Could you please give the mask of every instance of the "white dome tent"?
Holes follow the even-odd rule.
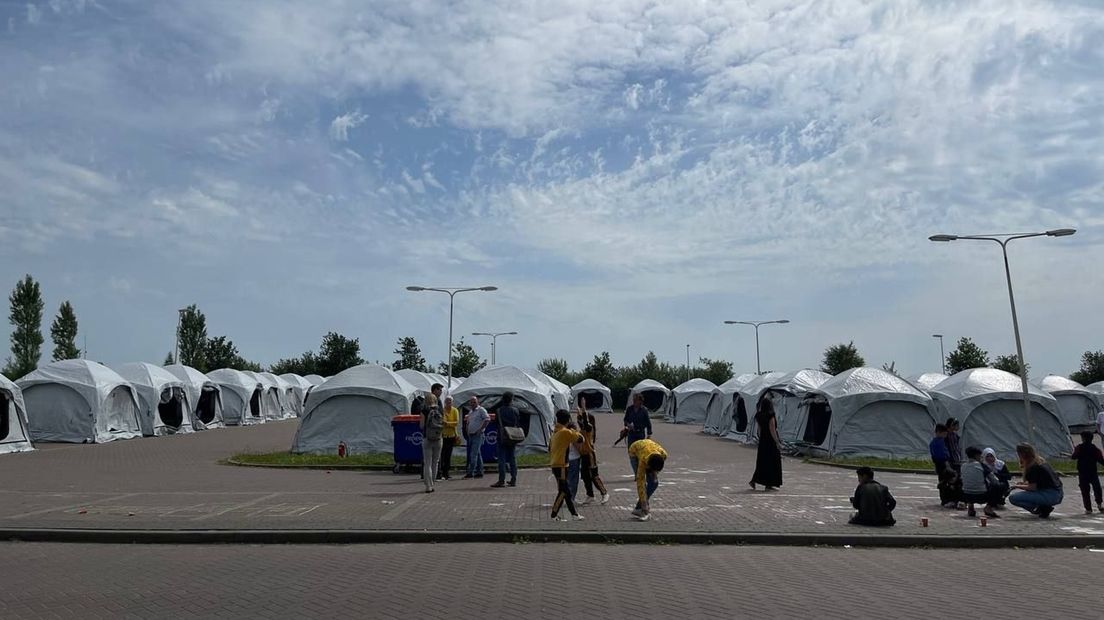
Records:
[[[1104,411],[1104,381],[1099,381],[1085,386],[1088,391],[1097,397],[1098,405],[1100,411]]]
[[[312,385],[317,386],[322,384],[325,380],[322,376],[315,374],[309,374],[304,376],[304,379],[311,383]]]
[[[439,379],[435,375],[411,369],[402,369],[394,372],[416,388],[420,396],[425,397],[430,393],[433,384],[438,383],[445,387],[447,383],[443,377]]]
[[[935,387],[929,392],[939,406],[942,417],[957,417],[961,423],[962,446],[992,447],[999,455],[1014,455],[1016,444],[1030,440],[1024,407],[1021,378],[1014,374],[991,368],[976,368],[959,372]],[[1029,385],[1029,400],[1035,432],[1035,447],[1044,458],[1071,454],[1072,446],[1068,429],[1059,412],[1057,399],[1036,387]]]
[[[701,432],[712,435],[720,435],[731,426],[731,417],[736,403],[736,399],[739,389],[758,376],[753,373],[746,373],[732,378],[718,386],[712,393],[707,409],[707,415]]]
[[[272,373],[268,372],[257,373],[260,377],[275,386],[280,408],[279,419],[285,419],[294,418],[298,416],[296,401],[297,395],[291,383]]]
[[[538,370],[532,369],[524,369],[523,371],[536,381],[545,385],[550,393],[553,403],[556,409],[571,410],[570,397],[571,399],[571,390],[569,386]]]
[[[264,387],[256,377],[250,375],[245,372],[233,369],[218,369],[207,374],[208,378],[219,386],[223,409],[223,419],[227,425],[248,425],[264,423],[265,419],[262,404]]]
[[[200,430],[220,428],[224,425],[222,410],[221,390],[218,385],[207,376],[196,369],[182,364],[174,364],[163,368],[183,382],[190,409],[191,424],[194,430]]]
[[[1076,381],[1057,375],[1047,375],[1035,385],[1056,398],[1059,412],[1070,431],[1095,430],[1097,414],[1099,410],[1098,396]]]
[[[314,385],[303,377],[293,373],[286,373],[278,376],[279,378],[289,384],[291,389],[291,404],[293,411],[295,417],[301,417],[304,412],[306,396],[310,392]]]
[[[693,378],[672,389],[665,413],[665,421],[677,424],[701,424],[705,423],[709,402],[717,386],[708,380],[700,378]]]
[[[871,456],[887,458],[920,458],[929,456],[928,446],[936,421],[931,397],[911,383],[884,370],[875,368],[854,368],[839,374],[806,394],[799,409],[800,439],[810,454],[833,456]]]
[[[571,388],[571,402],[572,408],[576,408],[580,396],[582,396],[588,412],[595,413],[612,413],[612,393],[609,388],[596,380],[587,378],[581,381]]]
[[[82,359],[50,363],[40,367],[16,382],[22,391],[27,413],[30,433],[32,441],[83,443],[103,443],[115,440],[141,437],[139,404],[133,387],[114,371],[100,364]]]
[[[114,370],[135,388],[140,407],[142,431],[144,436],[159,436],[192,432],[190,409],[183,382],[164,368],[147,363],[137,362],[119,365]]]
[[[510,366],[496,366],[482,369],[472,374],[454,394],[455,402],[465,415],[467,411],[467,401],[472,395],[477,396],[488,411],[496,412],[504,392],[511,392],[514,396],[513,406],[521,413],[521,425],[527,436],[517,447],[521,453],[546,452],[554,424],[556,406],[553,401],[553,395],[548,383],[540,381],[521,369]]]
[[[916,375],[908,378],[911,383],[925,391],[929,390],[950,377],[942,373],[934,372],[929,372]]]
[[[727,430],[721,433],[721,437],[746,443],[756,443],[758,436],[758,431],[755,418],[760,397],[764,394],[771,383],[783,377],[785,373],[776,371],[763,374],[748,382],[737,392],[730,425]]]
[[[276,382],[264,375],[269,373],[260,373],[252,371],[241,371],[247,376],[261,385],[262,389],[260,404],[261,414],[265,421],[270,421],[282,419],[283,415],[283,399],[280,393],[280,389]]]
[[[311,391],[299,427],[292,444],[291,452],[316,454],[333,453],[340,442],[344,442],[351,454],[392,453],[394,436],[391,421],[394,416],[408,414],[417,389],[387,367],[374,364],[363,364],[344,370]]]
[[[0,377],[0,454],[30,451],[34,450],[30,437],[27,423],[26,410],[20,388],[1,374]]]
[[[798,426],[800,419],[799,411],[802,400],[809,391],[818,388],[831,379],[832,375],[822,371],[813,369],[803,369],[790,372],[764,385],[773,402],[779,438],[786,442],[795,442],[798,438]]]
[[[651,379],[644,379],[638,383],[631,389],[626,402],[626,407],[632,404],[634,395],[639,394],[642,396],[644,406],[652,413],[657,413],[666,412],[667,404],[670,394],[670,390],[661,383]]]

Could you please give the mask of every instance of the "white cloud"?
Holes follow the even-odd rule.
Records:
[[[355,128],[362,124],[369,117],[365,114],[362,114],[359,109],[336,117],[330,124],[330,135],[332,139],[343,142],[348,140],[348,134],[350,130]]]

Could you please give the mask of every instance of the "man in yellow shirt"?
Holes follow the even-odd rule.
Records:
[[[558,493],[552,506],[551,516],[554,521],[567,521],[559,515],[559,511],[565,502],[573,520],[583,520],[583,516],[578,514],[568,485],[567,466],[568,452],[572,444],[581,444],[584,440],[580,433],[567,427],[571,419],[570,413],[565,410],[558,410],[556,414],[556,423],[554,431],[549,443],[550,466],[556,480]]]
[[[443,439],[441,457],[437,476],[437,480],[451,480],[450,473],[453,448],[459,444],[459,432],[458,434],[460,415],[458,409],[453,406],[453,398],[449,396],[444,399],[444,404],[442,409],[444,424],[442,435]]]
[[[631,514],[642,522],[650,519],[650,498],[659,486],[658,474],[664,467],[667,453],[658,443],[650,439],[640,439],[633,442],[629,447],[628,452],[635,471],[635,478],[638,494],[638,503]]]

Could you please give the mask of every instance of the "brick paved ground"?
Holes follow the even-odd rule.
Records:
[[[858,528],[845,524],[850,512],[846,501],[855,484],[851,471],[805,464],[791,459],[785,461],[786,483],[780,492],[750,492],[745,483],[754,465],[754,449],[698,433],[695,427],[657,424],[656,437],[672,454],[653,505],[654,519],[646,524],[632,521],[628,514],[635,495],[624,450],[604,447],[602,472],[615,498],[608,507],[584,507],[585,522],[550,523],[548,513],[555,489],[546,470],[523,470],[518,489],[489,489],[490,479],[441,483],[436,494],[425,495],[417,476],[379,472],[336,472],[248,468],[219,465],[218,461],[240,451],[266,452],[289,447],[297,422],[287,422],[94,445],[43,444],[38,452],[0,456],[0,528],[223,529],[455,529],[527,532],[551,528],[602,531],[638,531],[855,533]],[[1067,499],[1049,522],[1012,509],[984,529],[963,513],[939,509],[932,476],[884,474],[878,477],[890,486],[899,501],[897,534],[951,534],[983,536],[1001,534],[1084,534],[1104,536],[1104,515],[1082,516],[1075,480],[1066,479]],[[919,527],[920,516],[930,517],[931,528]]]
[[[287,618],[536,618],[584,616],[596,618],[700,618],[779,617],[928,619],[946,616],[981,616],[997,618],[1098,618],[1104,554],[1082,550],[953,550],[663,546],[458,544],[357,546],[133,546],[2,543],[0,547],[0,618]],[[512,585],[512,596],[500,596],[493,584],[500,574]],[[456,593],[461,578],[476,580],[463,594]],[[638,573],[644,567],[654,567],[650,576]]]

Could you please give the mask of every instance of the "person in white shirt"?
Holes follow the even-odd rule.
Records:
[[[486,409],[480,405],[477,396],[472,396],[468,402],[470,410],[468,414],[465,429],[467,436],[467,472],[464,479],[483,478],[484,472],[482,453],[482,448],[484,437],[484,431],[491,420]]]

